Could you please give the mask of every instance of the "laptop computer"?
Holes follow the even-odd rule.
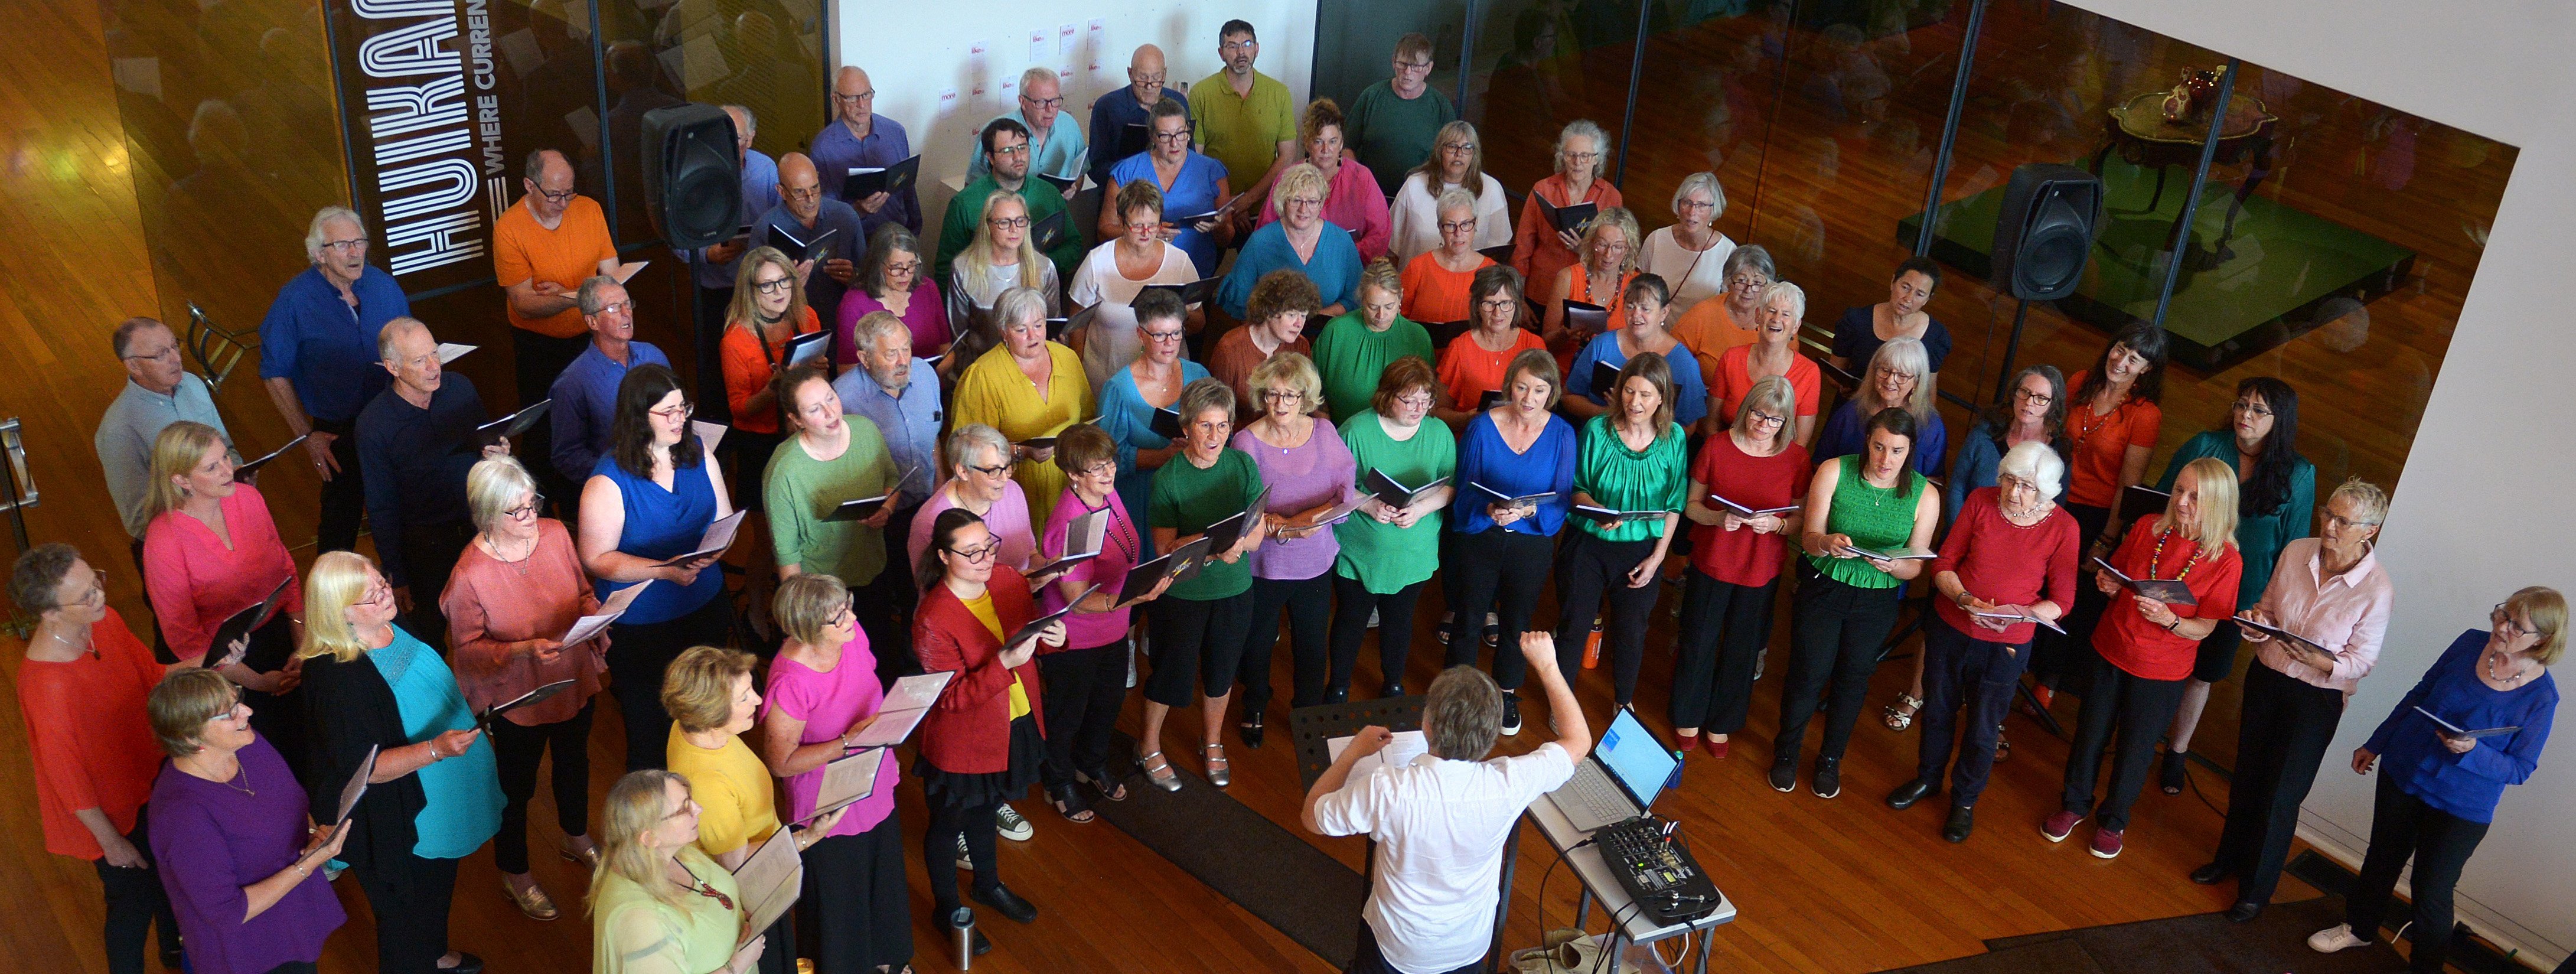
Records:
[[[1588,832],[1644,814],[1674,775],[1678,764],[1675,754],[1628,710],[1618,709],[1608,729],[1578,767],[1569,782],[1546,796],[1577,830]]]

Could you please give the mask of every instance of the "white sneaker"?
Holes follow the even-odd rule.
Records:
[[[956,868],[963,870],[972,870],[973,866],[969,850],[965,838],[962,833],[957,836],[957,848],[954,863]]]
[[[1029,841],[1034,835],[1034,827],[1008,804],[997,805],[996,818],[998,831],[1002,837],[1015,841]]]
[[[1371,629],[1376,629],[1380,627],[1381,620],[1380,619],[1379,610],[1372,608],[1371,613],[1367,622],[1366,628]]]
[[[2332,953],[2356,947],[2366,946],[2371,942],[2354,934],[2348,924],[2340,923],[2335,926],[2318,931],[2307,939],[2308,946],[2320,953]]]

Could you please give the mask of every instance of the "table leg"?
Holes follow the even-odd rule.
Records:
[[[1716,928],[1713,926],[1700,932],[1701,942],[1699,950],[1695,974],[1707,974],[1713,950],[1714,933]]]
[[[2153,196],[2145,212],[2151,213],[2155,211],[2160,204],[2162,194],[2165,190],[2169,171],[2169,167],[2159,165],[2157,169],[2156,185]]]
[[[1510,911],[1512,887],[1518,856],[1518,835],[1522,819],[1515,818],[1507,835],[1500,879],[1500,893],[1493,922],[1492,940],[1482,968],[1489,974],[1495,971],[1505,953],[1504,942],[1506,922]]]
[[[1583,929],[1588,922],[1588,911],[1592,901],[1592,895],[1588,888],[1583,888],[1579,894],[1577,910],[1574,925],[1575,929]]]

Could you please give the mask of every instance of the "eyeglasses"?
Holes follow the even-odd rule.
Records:
[[[1420,409],[1428,409],[1434,402],[1434,397],[1426,392],[1399,396],[1394,399],[1397,404],[1411,408]]]
[[[562,204],[567,202],[577,194],[576,190],[567,189],[559,192],[545,190],[541,188],[535,190],[536,194],[555,204]]]
[[[1756,410],[1748,410],[1748,416],[1756,426],[1776,426],[1785,424],[1787,417]]]
[[[1220,51],[1226,53],[1232,53],[1256,50],[1258,46],[1258,40],[1246,40],[1238,42],[1227,41],[1220,44]]]
[[[2243,414],[2253,418],[2265,418],[2275,415],[2273,410],[2260,403],[2249,401],[2239,401],[2231,405],[2231,411]]]
[[[1569,162],[1580,163],[1594,162],[1602,158],[1602,153],[1595,151],[1585,152],[1567,151],[1560,153],[1560,157]]]
[[[102,569],[92,567],[94,588],[77,602],[57,603],[54,608],[71,608],[77,606],[85,606],[91,603],[104,601],[107,573]]]
[[[1473,218],[1461,221],[1441,221],[1438,225],[1439,231],[1444,234],[1459,232],[1472,231],[1477,227],[1477,221]]]
[[[2327,526],[2342,529],[2348,529],[2359,526],[2375,526],[2381,523],[2376,521],[2356,520],[2350,519],[2331,513],[2326,513],[2323,518]]]
[[[2490,619],[2499,634],[2505,636],[2508,640],[2520,638],[2527,635],[2539,635],[2544,634],[2541,630],[2524,628],[2519,624],[2511,620],[2505,603],[2499,603],[2491,609]]]
[[[514,519],[532,517],[541,512],[546,501],[545,496],[540,493],[531,492],[531,499],[526,503],[502,512],[504,516]]]
[[[890,262],[884,265],[884,272],[888,275],[909,275],[918,271],[920,264],[918,260],[910,262],[898,263]]]
[[[1149,330],[1142,333],[1147,340],[1153,342],[1169,342],[1180,341],[1184,336],[1184,329],[1159,330]]]
[[[1185,142],[1190,134],[1188,129],[1170,132],[1158,131],[1153,134],[1154,139],[1159,143],[1169,144]]]
[[[390,587],[381,585],[370,589],[366,598],[359,600],[356,605],[379,605],[390,604],[393,600],[393,593]]]
[[[1030,226],[1030,221],[1026,216],[1014,218],[991,218],[986,221],[988,225],[996,229],[1025,229]]]
[[[1716,206],[1713,201],[1705,199],[1685,199],[1678,205],[1677,209],[1687,211],[1705,209],[1712,209]]]
[[[1065,99],[1061,97],[1046,99],[1035,99],[1024,94],[1020,96],[1020,100],[1032,107],[1041,110],[1054,110],[1059,109],[1065,104]]]
[[[655,418],[670,422],[677,422],[685,420],[692,416],[694,408],[692,404],[684,402],[680,406],[653,409],[648,410],[648,414]]]
[[[846,104],[853,104],[866,102],[872,100],[876,93],[873,89],[853,95],[845,95],[835,92],[831,97],[835,103]]]
[[[1772,282],[1767,278],[1750,275],[1740,275],[1728,281],[1730,287],[1749,290],[1759,290],[1768,286]]]
[[[1287,197],[1282,200],[1282,206],[1321,207],[1323,200],[1318,197],[1296,196],[1294,197]]]
[[[1135,84],[1158,87],[1162,85],[1168,73],[1158,73],[1149,75],[1131,74],[1131,82]]]
[[[819,186],[797,188],[781,186],[780,191],[782,198],[792,200],[802,200],[820,197],[821,193]]]
[[[206,717],[206,723],[223,722],[231,723],[237,728],[246,722],[249,716],[249,707],[236,695],[233,700],[221,711]]]
[[[1420,71],[1427,71],[1434,66],[1433,61],[1425,60],[1416,62],[1400,61],[1394,63],[1394,67],[1399,70]]]
[[[1294,401],[1301,400],[1305,397],[1301,391],[1289,389],[1271,388],[1262,391],[1261,396],[1266,401]]]
[[[605,316],[613,313],[631,311],[634,306],[631,301],[611,302],[602,305],[594,316]]]
[[[988,467],[969,464],[966,468],[989,477],[1001,477],[1008,473],[1011,468],[1007,465],[997,465]]]
[[[768,280],[754,282],[754,287],[760,294],[769,295],[788,293],[792,288],[794,283],[792,278],[785,276],[782,276]]]
[[[1026,156],[1029,152],[1029,148],[1026,143],[1014,145],[1000,145],[991,150],[991,154],[998,157]]]
[[[350,253],[366,250],[369,241],[365,238],[357,238],[344,240],[328,241],[322,244],[321,249],[336,253]],[[566,193],[566,199],[572,194]],[[554,198],[549,194],[550,199]]]
[[[2046,405],[2052,402],[2054,397],[2050,394],[2045,392],[2037,392],[2024,388],[2016,388],[2012,394],[2018,399],[2026,400],[2035,404]]]
[[[970,549],[948,548],[949,552],[958,556],[970,562],[983,562],[993,558],[998,554],[999,542],[994,542]]]
[[[178,347],[174,345],[152,353],[142,354],[131,354],[123,356],[122,360],[171,361],[176,361],[180,359],[180,353]]]
[[[1438,146],[1439,150],[1445,153],[1472,153],[1476,147],[1473,142],[1451,142]]]

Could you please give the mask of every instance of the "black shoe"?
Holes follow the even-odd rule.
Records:
[[[2197,868],[2189,874],[2190,882],[2201,885],[2214,885],[2235,875],[2235,870],[2219,862],[2213,861]]]
[[[1504,736],[1511,736],[1519,734],[1524,726],[1519,707],[1519,701],[1516,692],[1506,691],[1503,694],[1503,712],[1500,733]]]
[[[1839,796],[1839,758],[1819,757],[1810,783],[1814,794],[1819,798],[1830,799]]]
[[[1931,783],[1921,778],[1917,778],[1900,785],[1886,796],[1885,802],[1890,808],[1901,811],[1908,809],[1935,791]]]
[[[972,899],[995,909],[1008,919],[1024,924],[1033,923],[1039,913],[1035,906],[1003,886],[997,885],[989,892],[979,890],[969,893]]]
[[[455,966],[434,968],[441,974],[481,974],[485,967],[485,961],[473,953],[460,953],[460,962]]]
[[[1327,691],[1324,702],[1328,704],[1342,704],[1347,702],[1349,697],[1348,687],[1336,689],[1331,689]]]
[[[1786,793],[1794,791],[1796,787],[1795,755],[1783,755],[1776,758],[1768,774],[1769,785],[1776,791]]]
[[[2236,902],[2224,915],[2225,919],[2232,923],[2244,923],[2255,919],[2266,906],[2261,902],[2249,900]]]
[[[1247,720],[1238,725],[1239,736],[1248,749],[1260,749],[1265,739],[1265,731],[1263,715],[1256,710]]]
[[[1382,685],[1378,698],[1391,698],[1405,696],[1404,687],[1399,682]]]
[[[989,939],[980,929],[973,930],[970,950],[972,956],[982,956],[991,952],[993,945]]]
[[[2180,795],[2183,791],[2187,782],[2188,753],[2168,751],[2163,755],[2160,786],[2164,793],[2170,795]]]
[[[160,959],[164,968],[172,970],[184,970],[186,966],[184,951],[178,937],[175,933],[168,936],[173,943],[163,946],[160,952]]]
[[[1952,843],[1962,843],[1970,836],[1974,827],[1973,806],[1953,806],[1940,833],[1945,840]]]

